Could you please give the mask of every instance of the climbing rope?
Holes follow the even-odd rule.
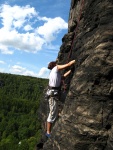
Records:
[[[67,61],[68,60],[69,63],[69,58],[70,58],[72,54],[72,50],[74,42],[76,38],[76,35],[80,21],[83,8],[84,4],[84,0],[82,0],[79,14],[77,21],[77,25],[74,32],[74,36],[71,46],[68,57]],[[67,91],[66,90],[67,83],[66,85],[64,80],[62,83],[63,83],[63,90],[64,88],[63,92]]]
[[[80,21],[81,16],[84,4],[84,0],[82,0],[79,14],[77,21],[77,25],[74,32],[74,36],[71,46],[68,57],[68,63],[69,61],[70,56],[71,57],[73,45],[76,38],[76,35]]]

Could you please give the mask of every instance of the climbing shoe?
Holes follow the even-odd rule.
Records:
[[[46,137],[50,138],[51,135],[47,133],[46,132]]]

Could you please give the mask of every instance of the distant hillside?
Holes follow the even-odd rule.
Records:
[[[47,79],[36,78],[32,77],[15,75],[0,73],[0,150],[32,150],[36,143],[39,138],[40,140],[40,123],[38,120],[37,109],[38,111],[40,101],[43,95],[44,90],[47,85],[48,81]]]

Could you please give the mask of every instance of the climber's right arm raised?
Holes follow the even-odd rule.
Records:
[[[75,63],[75,60],[74,60],[70,61],[70,62],[63,65],[57,65],[57,69],[60,70],[64,69],[69,67]]]

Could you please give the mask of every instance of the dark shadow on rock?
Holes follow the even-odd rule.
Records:
[[[48,139],[45,134],[46,133],[42,132],[42,136],[40,140],[37,144],[35,148],[35,150],[42,150],[43,148],[44,143],[48,140]]]
[[[43,144],[45,144],[41,142],[37,144],[35,150],[39,150],[43,149]]]

